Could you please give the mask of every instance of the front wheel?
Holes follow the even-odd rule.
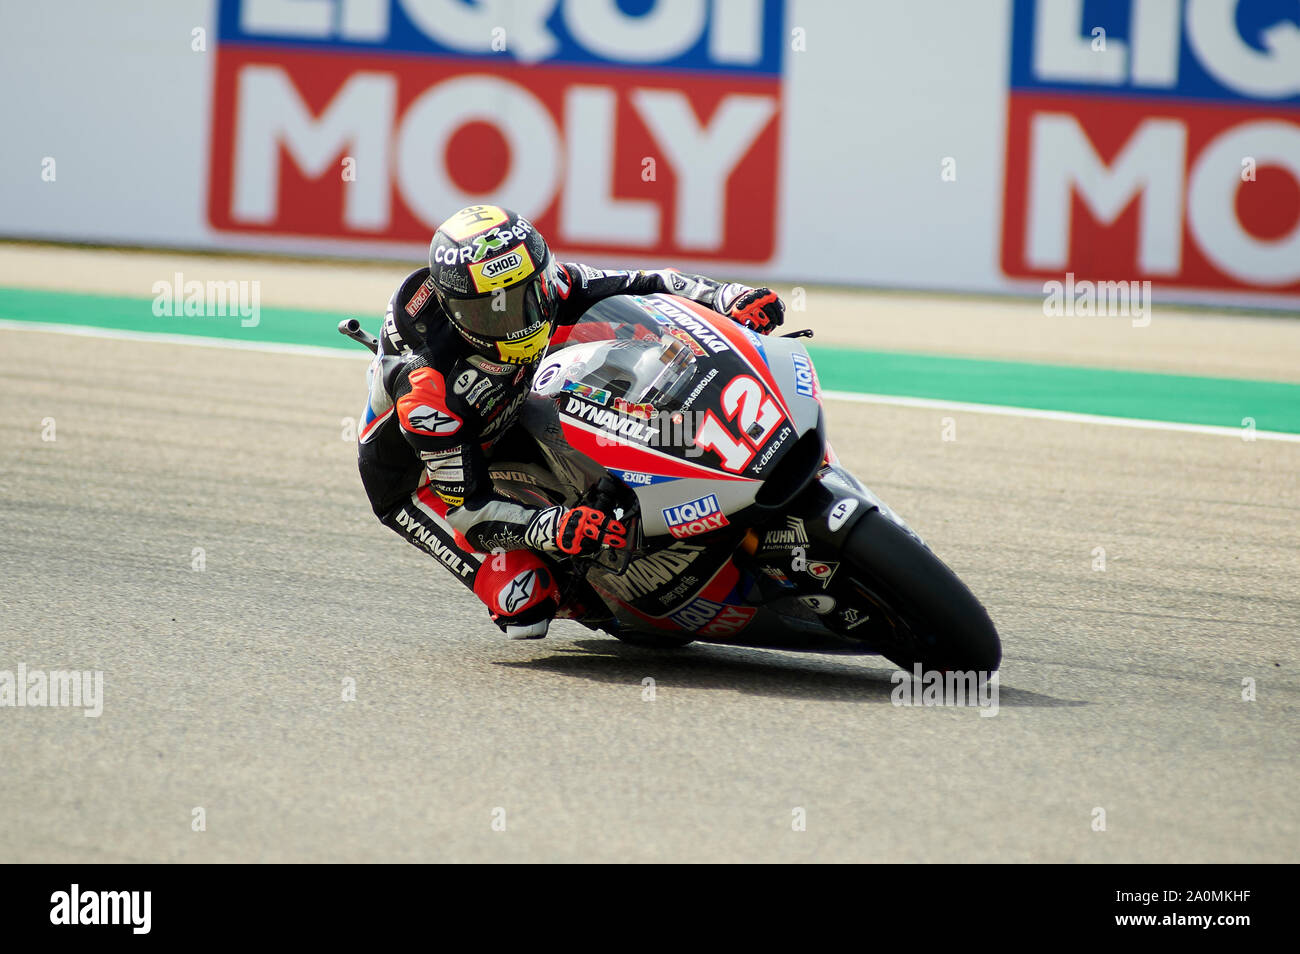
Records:
[[[839,587],[843,597],[864,616],[845,620],[845,612],[838,613],[838,628],[844,635],[867,640],[889,660],[910,672],[918,662],[925,671],[996,671],[1001,661],[1001,642],[987,611],[954,572],[916,537],[875,509],[862,516],[843,545]]]

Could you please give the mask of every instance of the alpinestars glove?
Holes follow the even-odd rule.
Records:
[[[525,542],[531,550],[558,551],[569,555],[590,554],[604,547],[622,549],[628,545],[627,527],[600,510],[585,506],[566,508],[556,506],[540,511],[533,519],[525,532]]]
[[[741,285],[732,284],[723,287],[719,295],[720,311],[751,330],[764,334],[769,333],[782,324],[784,319],[784,304],[774,291],[767,287],[751,288]]]

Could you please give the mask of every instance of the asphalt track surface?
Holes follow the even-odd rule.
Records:
[[[364,361],[0,330],[0,668],[104,670],[103,716],[56,708],[0,708],[0,861],[1294,861],[1300,856],[1297,641],[1300,598],[1300,444],[912,408],[828,403],[832,437],[843,460],[916,527],[986,603],[1006,649],[998,711],[893,706],[891,666],[877,658],[820,657],[701,646],[675,652],[639,650],[564,622],[543,642],[508,642],[449,574],[373,520],[361,489],[344,423],[361,409]],[[194,809],[204,809],[207,830],[191,830]],[[1256,701],[1243,701],[1243,679],[1255,680]],[[343,701],[344,680],[355,680],[355,701]]]

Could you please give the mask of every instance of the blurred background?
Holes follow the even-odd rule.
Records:
[[[460,206],[490,199],[531,216],[560,252],[604,264],[663,264],[790,282],[1041,295],[1045,279],[1151,281],[1156,301],[1294,310],[1300,307],[1300,5],[1293,0],[872,0],[853,4],[796,0],[72,0],[0,3],[0,80],[11,93],[0,102],[0,237],[388,259],[419,259],[436,224]]]

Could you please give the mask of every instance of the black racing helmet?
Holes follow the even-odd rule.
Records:
[[[430,272],[440,304],[456,329],[483,356],[506,363],[529,364],[537,360],[547,347],[555,319],[560,273],[545,241],[529,220],[507,209],[489,204],[465,207],[445,221],[434,234],[430,247]]]

